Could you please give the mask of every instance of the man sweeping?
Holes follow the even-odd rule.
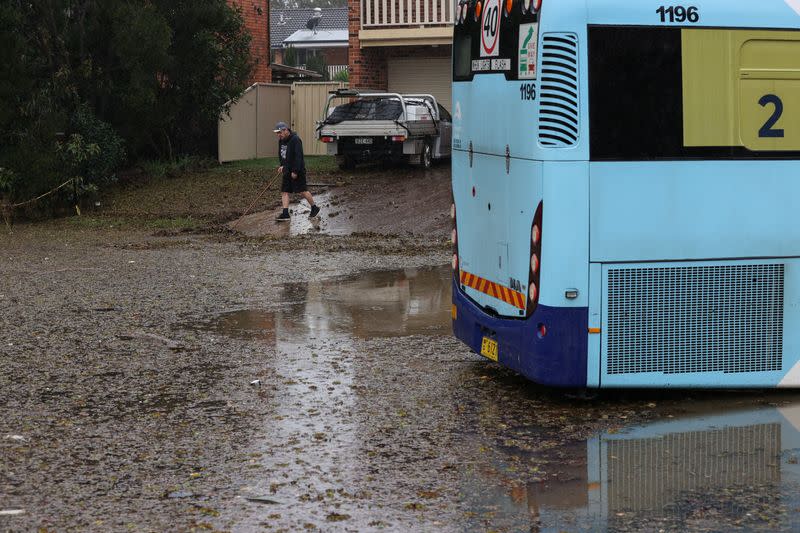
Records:
[[[301,194],[308,202],[311,207],[309,218],[313,218],[319,215],[320,209],[315,203],[313,198],[308,190],[306,180],[306,171],[302,143],[298,135],[290,130],[285,122],[277,122],[274,131],[278,137],[280,165],[278,170],[282,172],[283,177],[281,190],[282,208],[281,214],[276,217],[277,221],[290,221],[289,206],[289,193]]]

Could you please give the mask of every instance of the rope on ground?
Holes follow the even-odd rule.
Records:
[[[14,209],[20,207],[33,203],[54,193],[73,182],[74,182],[75,178],[71,178],[58,186],[36,197],[26,201],[13,204],[5,202],[0,202],[0,212],[8,230],[11,231],[11,222]]]
[[[73,182],[75,178],[72,178],[51,190],[35,198],[28,200],[27,201],[9,205],[10,208],[15,208],[35,202],[43,198],[56,192],[67,185]]]

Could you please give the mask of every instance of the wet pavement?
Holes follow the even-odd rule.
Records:
[[[0,242],[0,455],[0,531],[62,530],[375,531],[793,531],[800,529],[800,394],[789,391],[563,391],[539,387],[465,349],[450,333],[450,273],[445,264],[450,251],[437,240],[313,235],[253,241],[204,236],[158,238],[143,234],[78,232],[57,226],[44,230],[25,229]]]

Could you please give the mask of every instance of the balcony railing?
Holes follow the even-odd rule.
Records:
[[[328,65],[327,67],[329,79],[333,79],[339,73],[348,71],[348,65]]]
[[[397,27],[419,27],[452,25],[454,21],[454,0],[361,0],[362,9],[361,18],[363,29],[371,29]]]

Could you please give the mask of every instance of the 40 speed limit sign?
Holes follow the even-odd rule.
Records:
[[[480,53],[481,57],[495,57],[499,55],[500,29],[500,22],[501,12],[499,0],[487,0],[482,13],[481,24],[481,44]]]

